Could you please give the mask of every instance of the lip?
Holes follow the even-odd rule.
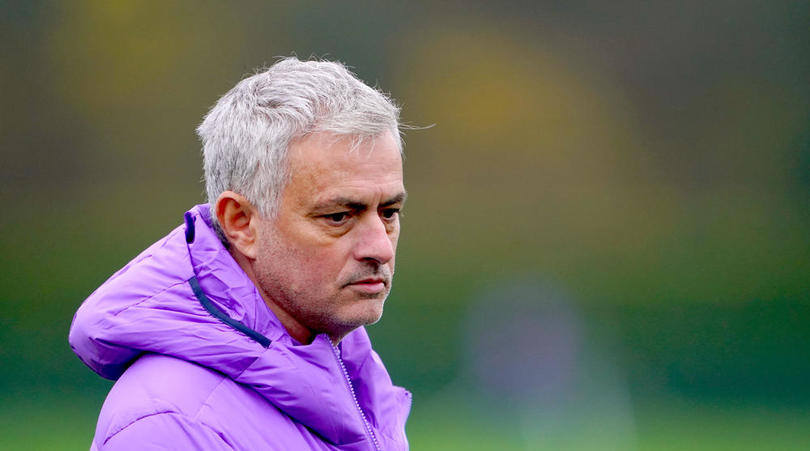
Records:
[[[375,278],[370,278],[352,282],[348,286],[365,293],[377,293],[381,292],[385,290],[385,283],[383,279]]]

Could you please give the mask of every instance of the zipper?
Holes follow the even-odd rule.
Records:
[[[349,376],[337,346],[333,344],[331,344],[336,358],[342,371],[346,383],[359,414],[368,434],[372,441],[375,451],[381,451],[379,444],[370,424],[368,421],[366,416],[360,405]]]

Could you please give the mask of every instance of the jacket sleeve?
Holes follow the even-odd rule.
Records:
[[[106,438],[103,443],[94,443],[94,449],[101,451],[170,450],[196,450],[233,451],[232,447],[218,434],[214,430],[183,415],[171,412],[150,415],[139,419]]]

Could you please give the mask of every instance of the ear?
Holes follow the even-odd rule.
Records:
[[[256,247],[258,226],[260,218],[257,210],[243,195],[230,191],[224,191],[218,198],[215,205],[215,213],[223,233],[233,248],[246,257],[252,260],[256,258]]]

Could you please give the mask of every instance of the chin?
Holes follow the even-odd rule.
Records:
[[[369,325],[376,323],[381,319],[383,312],[384,297],[383,299],[367,299],[359,301],[364,304],[361,311],[354,311],[353,314],[348,315],[346,323],[354,327],[354,328],[362,326]]]

